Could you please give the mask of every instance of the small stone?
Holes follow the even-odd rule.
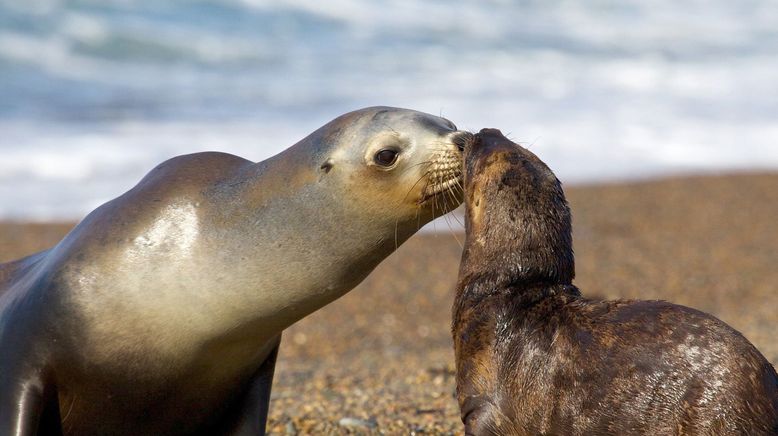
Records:
[[[291,436],[295,436],[298,434],[297,429],[293,422],[290,421],[286,423],[285,428],[285,435]]]
[[[351,417],[344,417],[339,420],[338,424],[343,427],[352,428],[359,427],[364,428],[373,429],[377,427],[377,423],[373,419],[369,420],[365,420],[357,418]]]
[[[303,333],[297,333],[293,335],[293,339],[294,343],[298,345],[302,345],[306,344],[308,340],[307,336]]]

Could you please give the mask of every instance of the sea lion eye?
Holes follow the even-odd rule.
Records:
[[[384,167],[388,167],[392,165],[396,162],[398,155],[398,151],[393,149],[382,149],[376,153],[374,159],[375,163],[379,165]]]

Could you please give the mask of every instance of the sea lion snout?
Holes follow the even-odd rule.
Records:
[[[485,168],[496,162],[503,161],[513,164],[517,163],[526,150],[511,141],[503,135],[501,131],[497,129],[488,128],[481,130],[478,134],[474,135],[465,151],[465,162],[475,160],[486,160],[481,165]]]
[[[495,128],[482,128],[478,135],[481,137],[492,136],[501,138],[505,138],[503,134],[499,129]]]
[[[478,134],[474,135],[474,149],[485,149],[493,150],[504,149],[516,151],[516,150],[521,148],[505,136],[499,129],[493,128],[483,128]]]
[[[475,178],[483,179],[483,182],[499,180],[505,187],[514,188],[523,183],[528,183],[532,186],[547,183],[556,183],[557,179],[548,167],[533,153],[504,136],[500,130],[492,128],[484,128],[478,134],[474,135],[464,153],[465,165],[465,184],[480,184]]]
[[[502,184],[512,188],[517,186],[520,182],[529,183],[535,186],[546,183],[557,184],[557,179],[553,172],[534,153],[510,140],[498,129],[486,128],[475,134],[471,142],[472,144],[465,152],[466,179],[467,173],[487,175],[489,180],[502,180]]]

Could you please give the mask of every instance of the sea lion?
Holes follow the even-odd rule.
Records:
[[[130,191],[93,211],[52,249],[0,266],[0,435],[64,434],[137,435],[214,434],[263,434],[276,355],[282,331],[296,321],[348,292],[423,224],[459,205],[462,197],[457,189],[461,174],[461,134],[450,121],[417,111],[377,106],[342,115],[278,155],[258,163],[228,154],[209,152],[176,157],[157,166]]]
[[[773,435],[778,434],[778,376],[769,362],[741,334],[723,322],[700,311],[662,301],[604,301],[585,299],[573,284],[574,270],[570,211],[560,184],[551,170],[532,153],[508,140],[498,130],[484,129],[465,148],[466,237],[453,310],[452,331],[455,345],[457,396],[467,435]]]

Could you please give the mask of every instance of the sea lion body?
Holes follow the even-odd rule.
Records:
[[[174,158],[153,169],[134,189],[96,209],[54,248],[0,267],[0,434],[34,434],[35,427],[71,434],[263,434],[273,370],[281,332],[289,325],[349,291],[422,224],[457,205],[457,194],[439,187],[459,178],[457,162],[461,162],[455,127],[447,120],[414,111],[379,107],[353,112],[336,119],[277,156],[259,163],[222,153],[201,153]],[[372,156],[386,147],[398,152],[391,167],[378,167]]]
[[[533,154],[509,141],[498,131],[487,129],[476,135],[473,145],[465,150],[466,239],[453,313],[453,330],[457,368],[457,394],[467,435],[636,435],[778,435],[778,376],[770,363],[742,335],[718,319],[693,309],[660,301],[603,301],[584,299],[572,282],[574,275],[570,213],[560,185],[553,173]]]

